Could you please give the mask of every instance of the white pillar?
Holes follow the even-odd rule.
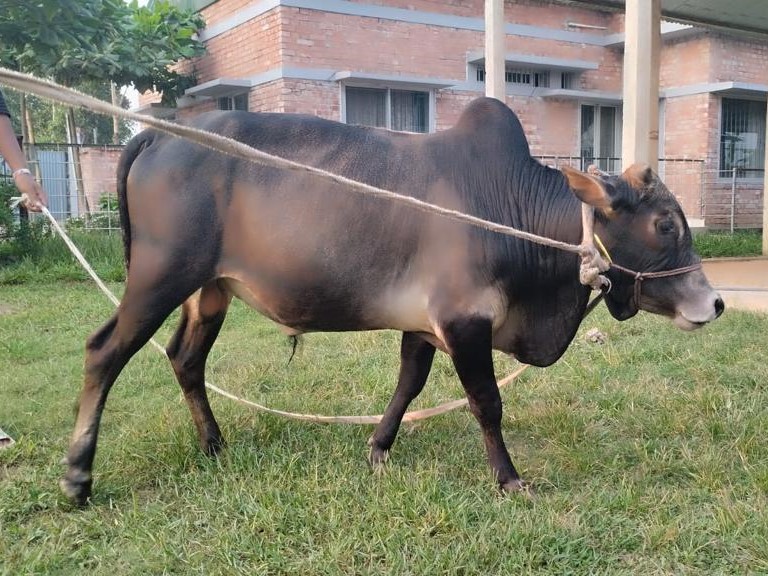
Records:
[[[763,202],[762,236],[762,251],[763,255],[768,256],[768,101],[766,104],[766,133],[764,173]]]
[[[658,109],[659,91],[660,19],[660,0],[626,0],[623,93],[624,106],[623,112],[622,160],[624,170],[635,162],[647,163],[656,170],[659,146],[659,113]]]
[[[504,10],[504,0],[485,0],[485,78],[486,96],[493,97],[505,102],[505,33]]]

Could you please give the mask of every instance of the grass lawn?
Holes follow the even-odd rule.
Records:
[[[695,333],[680,333],[668,321],[644,314],[619,324],[602,307],[590,318],[564,358],[549,369],[531,369],[502,393],[505,405],[504,434],[519,471],[539,488],[534,500],[499,495],[485,459],[478,426],[466,409],[402,429],[385,472],[373,476],[365,463],[368,426],[318,425],[265,416],[217,396],[211,402],[229,445],[217,461],[200,455],[189,414],[167,361],[148,346],[133,359],[115,385],[106,408],[96,461],[93,505],[76,509],[58,492],[57,481],[74,419],[73,408],[82,381],[83,340],[110,315],[110,305],[89,282],[0,285],[0,426],[18,441],[14,447],[0,452],[0,574],[484,574],[739,574],[768,572],[768,316],[727,311],[719,321]],[[236,301],[209,360],[209,380],[222,387],[277,408],[328,414],[380,413],[389,399],[397,372],[398,336],[392,332],[308,335],[289,366],[290,343],[270,324]],[[440,355],[417,408],[461,396],[460,386],[448,361]],[[605,345],[587,343],[582,334],[596,326],[608,336]],[[514,363],[498,355],[499,377],[512,370]],[[173,328],[162,327],[159,340],[166,342]]]
[[[696,251],[704,258],[725,257],[736,257],[759,256],[762,252],[762,236],[760,231],[752,230],[738,230],[731,234],[726,231],[712,231],[695,234],[693,238]]]

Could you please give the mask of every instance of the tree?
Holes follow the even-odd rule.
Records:
[[[174,71],[173,66],[182,60],[203,54],[204,46],[196,37],[196,32],[204,26],[204,21],[199,14],[180,10],[167,1],[154,1],[150,7],[139,7],[136,0],[128,4],[120,0],[0,0],[0,65],[49,78],[71,87],[78,87],[85,81],[113,81],[120,85],[133,85],[140,91],[152,89],[162,94],[164,104],[172,104],[193,82],[193,77]]]
[[[195,34],[205,24],[200,14],[180,10],[166,0],[154,1],[150,7],[140,7],[136,0],[128,4],[121,0],[0,0],[0,65],[50,79],[71,87],[84,88],[88,84],[109,88],[112,82],[122,85],[132,85],[142,92],[150,89],[162,94],[162,104],[171,105],[194,82],[193,78],[173,69],[180,61],[202,54],[204,47]],[[68,109],[66,120],[68,139],[75,144],[76,122],[74,110]],[[78,151],[75,147],[75,172],[79,173]],[[84,196],[80,189],[81,205],[88,211]],[[26,103],[22,96],[21,107],[26,110]],[[30,134],[29,126],[24,132]]]
[[[22,94],[12,90],[4,90],[5,99],[11,114],[15,130],[20,134],[31,129],[34,135],[32,143],[54,143],[65,142],[67,135],[66,123],[67,107],[27,94],[25,100],[30,122],[26,128],[22,127],[21,104]],[[74,110],[75,121],[81,135],[80,144],[103,144],[114,143],[114,133],[113,118],[81,109]],[[81,91],[106,101],[111,101],[110,86],[102,82],[88,82],[78,86]],[[125,143],[133,133],[132,122],[119,118],[117,143]],[[131,104],[126,97],[122,97],[117,105],[126,108]]]

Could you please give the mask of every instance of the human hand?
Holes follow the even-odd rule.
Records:
[[[28,210],[36,212],[42,211],[42,207],[47,204],[47,196],[42,188],[29,171],[19,171],[14,174],[14,181],[17,188],[22,196],[22,205]]]

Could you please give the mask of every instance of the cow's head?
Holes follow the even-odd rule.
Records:
[[[570,186],[578,198],[596,208],[595,230],[605,245],[614,263],[626,269],[639,273],[652,273],[681,270],[681,273],[662,277],[650,277],[638,283],[631,273],[613,267],[607,273],[613,288],[605,296],[606,303],[612,315],[619,320],[630,318],[640,309],[670,317],[679,328],[693,330],[718,317],[724,309],[724,304],[718,293],[713,290],[700,268],[683,271],[701,261],[692,248],[692,236],[682,210],[674,197],[648,165],[634,164],[620,176],[603,175],[591,170],[587,174],[567,167],[563,169]]]

